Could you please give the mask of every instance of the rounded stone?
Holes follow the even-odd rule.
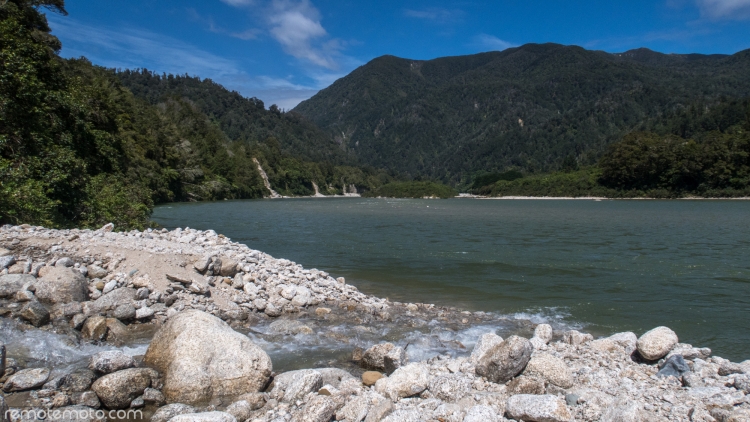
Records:
[[[365,386],[371,386],[375,384],[378,380],[384,377],[385,376],[381,373],[376,371],[367,371],[362,374],[362,381]]]
[[[661,326],[644,333],[638,340],[636,346],[638,351],[643,358],[650,361],[658,360],[667,355],[678,342],[678,338],[675,332],[667,327]]]

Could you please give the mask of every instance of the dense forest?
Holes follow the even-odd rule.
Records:
[[[374,189],[392,179],[382,171],[351,166],[336,149],[327,148],[321,131],[298,115],[282,113],[274,107],[267,111],[258,99],[246,99],[209,81],[169,75],[158,76],[146,71],[120,73],[93,65],[85,59],[64,60],[57,56],[62,44],[51,34],[43,10],[66,14],[62,0],[10,0],[0,8],[0,223],[29,223],[55,227],[78,226],[91,227],[114,221],[118,228],[145,227],[154,204],[161,202],[253,198],[268,195],[254,158],[264,166],[273,188],[283,195],[313,195],[315,182],[325,194]]]
[[[337,139],[343,149],[364,163],[404,173],[411,177],[429,177],[463,188],[471,185],[474,178],[484,173],[498,173],[515,169],[528,174],[537,174],[560,170],[564,167],[594,165],[610,145],[629,133],[700,101],[710,108],[723,98],[744,98],[750,94],[750,49],[731,55],[666,55],[643,49],[614,54],[555,44],[529,44],[503,51],[422,61],[386,56],[372,60],[296,107],[294,111],[308,117]]]

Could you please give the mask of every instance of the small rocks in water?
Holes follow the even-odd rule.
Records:
[[[151,421],[154,422],[167,422],[176,416],[186,414],[190,414],[195,412],[195,408],[189,405],[178,403],[174,403],[161,407],[156,410],[152,416]]]
[[[55,262],[55,266],[58,267],[73,267],[75,263],[74,262],[71,258],[67,257],[64,257],[59,259]]]
[[[661,366],[657,376],[662,377],[674,376],[678,378],[682,377],[686,373],[691,371],[684,359],[681,355],[673,355],[666,360]]]
[[[96,380],[91,387],[105,406],[111,409],[123,409],[129,407],[132,401],[143,394],[144,390],[150,386],[152,377],[150,370],[141,368],[132,368],[111,373]]]
[[[81,333],[84,337],[95,341],[99,341],[103,340],[107,333],[107,329],[106,318],[102,316],[96,315],[88,318],[84,324]]]
[[[638,340],[636,345],[638,351],[643,358],[649,361],[655,361],[667,355],[678,342],[678,337],[672,330],[667,327],[662,326],[653,329],[643,334]]]
[[[512,336],[491,349],[484,355],[476,366],[476,373],[495,383],[504,383],[517,375],[522,371],[529,361],[533,350],[531,344],[527,339],[517,336]]]
[[[506,412],[512,419],[527,421],[560,422],[568,422],[572,419],[572,415],[564,402],[556,396],[550,395],[533,395],[521,394],[512,396],[506,402]]]
[[[499,336],[493,332],[491,333],[487,333],[482,335],[479,339],[475,345],[469,358],[469,362],[476,365],[480,360],[489,350],[503,342],[503,338]]]
[[[169,420],[169,422],[237,422],[237,419],[232,415],[226,412],[216,411],[211,412],[197,413],[183,414],[176,416]]]
[[[260,391],[266,384],[272,372],[272,365],[269,356],[247,337],[235,331],[226,323],[212,315],[196,310],[187,310],[172,316],[156,333],[146,353],[144,360],[146,364],[158,370],[164,377],[164,386],[162,390],[167,400],[173,402],[192,403],[207,402],[215,398],[238,395]]]
[[[391,343],[382,343],[373,346],[365,351],[360,364],[363,368],[388,372],[386,366],[386,357],[389,361],[388,368],[392,372],[404,363],[406,358],[404,349],[396,346]]]
[[[54,303],[59,303],[82,302],[88,299],[88,290],[85,278],[80,272],[72,268],[66,267],[48,267],[47,272],[34,285],[36,289],[35,293],[38,299],[43,302]]]
[[[46,324],[50,321],[50,314],[46,307],[37,301],[32,301],[25,304],[19,313],[19,316],[36,327],[39,327]]]
[[[385,376],[381,373],[376,371],[367,371],[362,374],[362,383],[366,386],[371,386],[375,384],[378,380],[384,377]]]
[[[22,391],[36,388],[45,384],[50,375],[50,369],[46,368],[32,368],[21,370],[10,376],[5,382],[2,389],[6,392]]]
[[[92,356],[88,368],[102,374],[107,374],[125,369],[134,368],[136,364],[135,360],[130,356],[118,350],[100,352]]]
[[[536,353],[529,361],[523,373],[532,376],[537,376],[559,387],[566,389],[573,386],[574,380],[565,362],[561,359],[546,353]]]

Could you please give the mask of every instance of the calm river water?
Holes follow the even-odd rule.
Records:
[[[233,201],[157,206],[152,219],[166,227],[187,227],[214,230],[258,250],[342,277],[364,292],[397,301],[431,303],[514,315],[561,326],[574,325],[600,336],[627,330],[639,333],[663,324],[675,330],[683,343],[712,348],[717,355],[736,360],[750,359],[750,201],[685,201],[491,200],[458,199],[442,200],[399,200],[393,199],[329,198]]]

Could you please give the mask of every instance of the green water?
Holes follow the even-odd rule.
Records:
[[[545,200],[404,200],[343,198],[234,201],[169,205],[156,208],[153,219],[165,227],[211,228],[255,249],[345,278],[364,292],[397,301],[430,303],[523,316],[560,325],[580,325],[594,334],[603,335],[626,330],[640,333],[663,324],[675,330],[683,342],[714,349],[715,354],[735,360],[750,359],[750,201],[621,201]]]

